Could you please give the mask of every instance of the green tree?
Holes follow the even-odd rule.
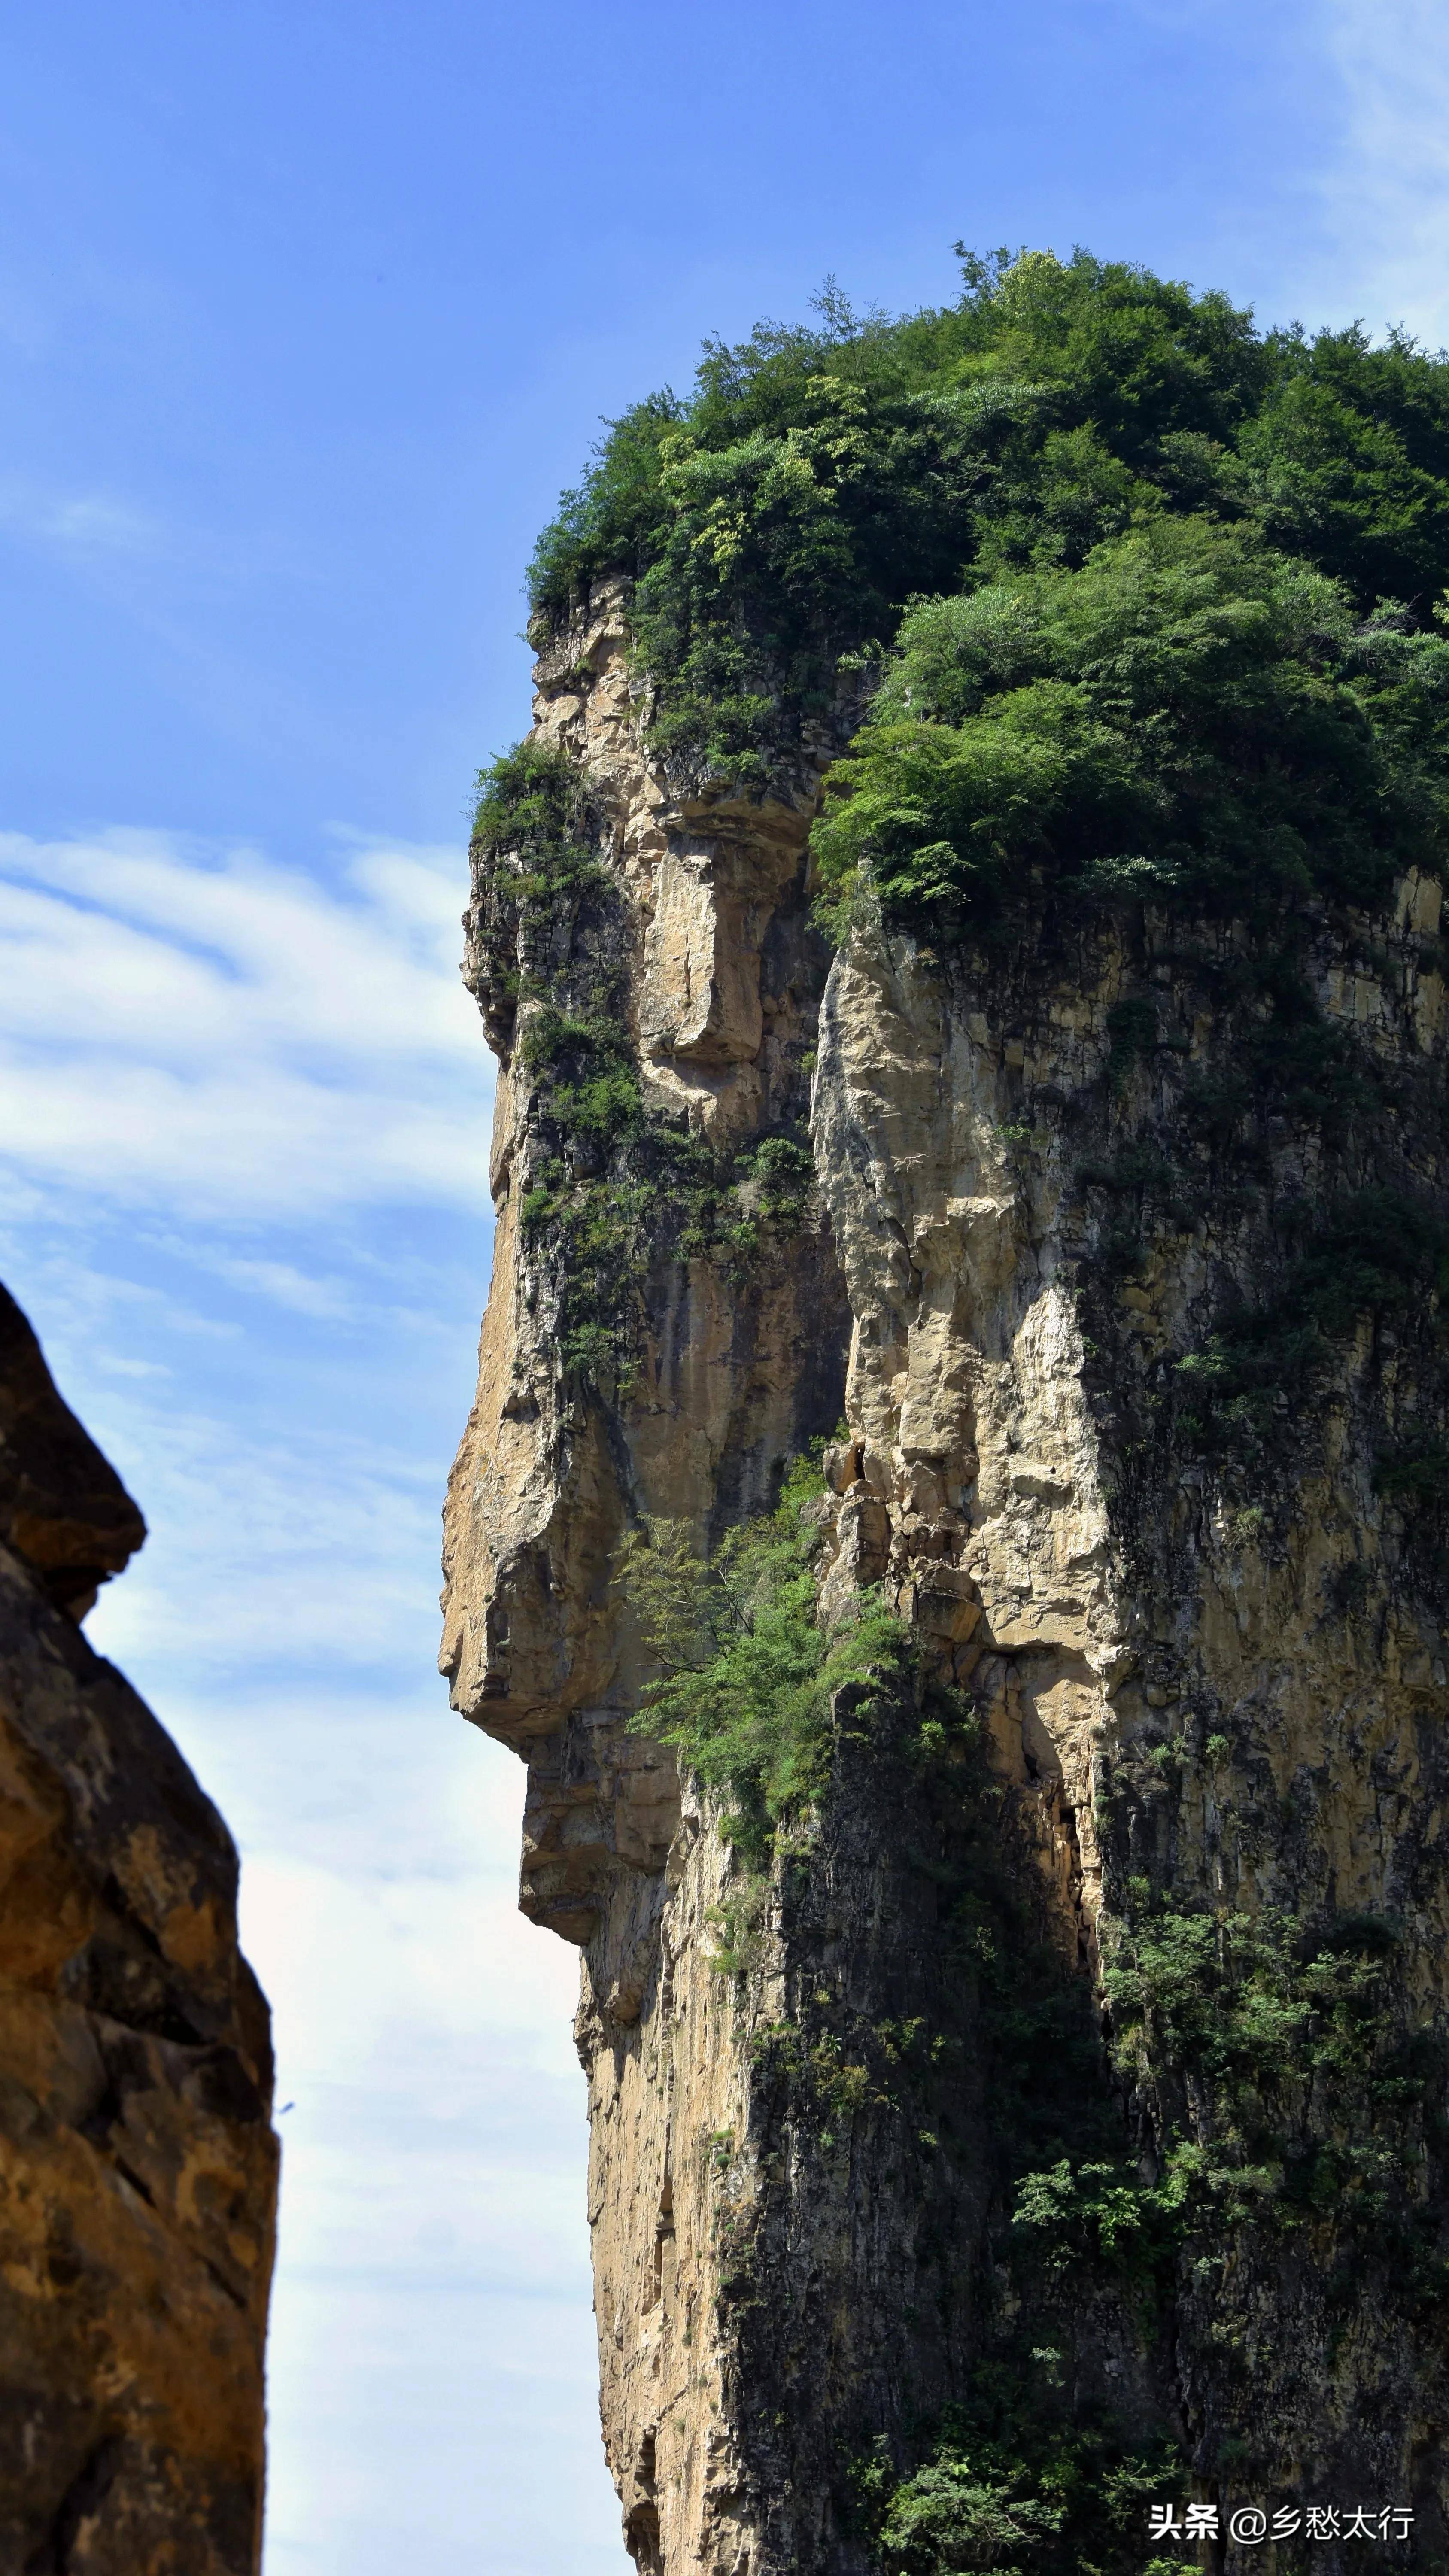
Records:
[[[798,1460],[787,1475],[778,1507],[731,1530],[710,1555],[697,1548],[686,1525],[665,1519],[646,1520],[621,1545],[617,1576],[661,1674],[646,1689],[634,1727],[669,1743],[698,1777],[732,1801],[726,1829],[757,1868],[768,1862],[776,1826],[820,1793],[828,1774],[837,1696],[849,1686],[867,1697],[903,1666],[908,1646],[905,1628],[872,1594],[861,1595],[850,1621],[832,1634],[818,1622],[815,1565],[822,1539],[816,1505],[824,1481],[812,1460]]]

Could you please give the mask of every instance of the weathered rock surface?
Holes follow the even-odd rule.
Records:
[[[1165,1183],[1187,1082],[1206,1090],[1228,1071],[1234,1031],[1203,1005],[1203,964],[1165,924],[1060,941],[1047,921],[1009,957],[948,959],[867,927],[829,967],[808,924],[804,854],[813,782],[791,807],[691,809],[641,754],[616,603],[543,661],[537,723],[589,769],[609,817],[603,853],[625,901],[631,1022],[650,1091],[705,1132],[757,1133],[799,1104],[809,1047],[817,1198],[808,1225],[744,1280],[697,1258],[643,1282],[649,1357],[640,1383],[610,1406],[565,1382],[546,1289],[517,1212],[534,1174],[531,1074],[508,1032],[494,1155],[501,1219],[478,1393],[449,1494],[445,1658],[457,1706],[528,1760],[522,1904],[584,1950],[578,2037],[591,2088],[590,2194],[605,2441],[636,2563],[669,2576],[854,2576],[877,2563],[852,2506],[852,2468],[878,2444],[893,2465],[1017,2333],[994,2170],[991,1986],[945,1946],[948,1893],[989,1872],[950,1777],[929,1779],[889,1729],[843,1734],[831,1791],[746,1929],[747,1974],[711,1965],[740,1874],[712,1813],[659,1746],[626,1730],[644,1675],[610,1570],[630,1518],[665,1513],[710,1536],[765,1497],[782,1462],[845,1415],[829,1464],[826,1613],[878,1581],[916,1627],[926,1663],[979,1711],[992,1748],[995,1844],[1015,1857],[1032,1935],[1011,1976],[1062,1985],[1063,2013],[1100,2028],[1102,1957],[1147,1882],[1215,1920],[1378,1925],[1395,1956],[1385,2009],[1435,2079],[1402,2095],[1393,2154],[1420,2176],[1379,2229],[1353,2230],[1349,2114],[1284,2070],[1281,2112],[1309,2167],[1333,2139],[1340,2206],[1308,2199],[1274,2227],[1229,2216],[1185,2252],[1161,2333],[1063,2235],[1036,2336],[1073,2405],[1174,2445],[1198,2494],[1220,2495],[1230,2468],[1250,2493],[1414,2499],[1426,2566],[1446,2544],[1441,2279],[1449,1901],[1446,1643],[1376,1465],[1423,1400],[1411,1328],[1361,1322],[1309,1421],[1282,1420],[1269,1502],[1246,1505],[1173,1426],[1174,1370],[1235,1296],[1245,1310],[1277,1287],[1275,1217],[1319,1186],[1321,1145],[1287,1119],[1263,1134],[1249,1190],[1203,1158],[1190,1206]],[[1417,1183],[1441,1191],[1437,1135],[1402,1106],[1445,1047],[1435,890],[1408,879],[1389,922],[1323,921],[1311,964],[1324,1011],[1393,1074]],[[1112,2092],[1123,2145],[1154,2175],[1169,2134],[1211,2166],[1217,2111],[1199,2071],[1146,2065]],[[1122,1059],[1120,1006],[1146,997],[1158,1042]],[[911,2072],[914,2031],[940,2039],[933,2072]],[[479,892],[469,972],[486,993]]]
[[[0,2566],[34,2576],[250,2576],[259,2564],[263,2483],[263,2346],[273,2249],[278,2147],[270,2122],[272,2070],[268,2007],[236,1943],[236,1855],[225,1826],[166,1734],[120,1673],[93,1653],[76,1623],[98,1580],[120,1570],[145,1529],[124,1488],[56,1393],[26,1319],[7,1298],[0,1321],[0,2099]]]

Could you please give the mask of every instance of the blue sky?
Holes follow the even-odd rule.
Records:
[[[1090,247],[1225,287],[1270,318],[1405,320],[1436,345],[1448,335],[1449,22],[1430,0],[1024,0],[933,5],[557,5],[530,15],[451,0],[10,2],[0,26],[0,542],[8,599],[0,630],[0,1268],[39,1326],[65,1390],[127,1475],[153,1522],[148,1551],[90,1622],[175,1732],[242,1842],[246,1938],[275,2006],[287,2157],[275,2333],[268,2576],[385,2576],[436,2564],[464,2576],[598,2576],[627,2567],[598,2446],[584,2220],[582,2086],[568,2037],[575,1961],[513,1912],[521,1773],[449,1715],[435,1678],[437,1503],[469,1392],[491,1238],[483,1178],[492,1068],[456,976],[470,775],[527,721],[520,575],[534,533],[612,409],[690,371],[701,335],[799,314],[829,272],[856,301],[898,308],[952,293],[951,241]]]

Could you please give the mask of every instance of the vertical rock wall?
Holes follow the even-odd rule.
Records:
[[[615,602],[540,665],[539,729],[578,759],[602,798],[601,853],[620,895],[629,1018],[651,1100],[706,1134],[749,1138],[810,1107],[817,1188],[804,1226],[743,1279],[707,1257],[661,1263],[640,1283],[647,1363],[612,1403],[567,1379],[550,1287],[519,1217],[541,1153],[524,1004],[506,1032],[494,1159],[501,1218],[478,1393],[449,1494],[446,1664],[457,1706],[528,1760],[522,1905],[583,1949],[579,2042],[591,2089],[590,2195],[605,2441],[636,2563],[672,2576],[857,2576],[874,2565],[870,2478],[905,2473],[930,2427],[996,2374],[1039,2375],[1041,2421],[1112,2423],[1182,2491],[1414,2499],[1424,2565],[1441,2546],[1446,2097],[1445,1647],[1415,1525],[1382,1473],[1439,1405],[1429,1287],[1399,1322],[1368,1312],[1323,1351],[1309,1412],[1268,1388],[1208,1437],[1186,1401],[1216,1370],[1220,1319],[1292,1306],[1294,1214],[1325,1199],[1322,1123],[1276,1116],[1252,1139],[1250,1184],[1194,1106],[1221,1097],[1242,1040],[1231,929],[1193,939],[1140,913],[1072,932],[1039,918],[1007,949],[948,957],[866,926],[830,966],[808,924],[804,844],[817,778],[790,805],[692,810],[642,755]],[[922,1681],[975,1712],[989,1756],[922,1761],[918,1709],[842,1727],[831,1789],[740,1933],[738,1863],[666,1752],[628,1728],[644,1675],[610,1572],[631,1517],[666,1512],[708,1536],[767,1496],[779,1466],[845,1413],[827,1460],[825,1608],[879,1582],[916,1630]],[[1445,1048],[1435,889],[1407,880],[1387,922],[1322,918],[1311,967],[1326,1015],[1383,1073],[1391,1106],[1357,1182],[1442,1194],[1431,1096]],[[1179,2175],[1192,2212],[1152,2253],[1155,2304],[1066,2209],[1026,2262],[1001,2178],[1031,2157],[1001,2130],[1069,2080],[1144,2189]],[[1106,2005],[1103,1968],[1207,1923],[1217,1944],[1202,1991],[1229,1991],[1232,1943],[1281,1942],[1284,2034],[1274,2075],[1226,2022],[1185,2057],[1159,2003]],[[1340,2075],[1321,2072],[1338,1962],[1392,2040]],[[1279,2145],[1271,2189],[1224,2104],[1269,2101]],[[492,975],[485,852],[469,958],[480,993]],[[1024,1993],[1037,2014],[1023,2070],[1010,2012]],[[723,1918],[745,1967],[719,1972]]]
[[[822,1205],[740,1285],[717,1260],[664,1261],[642,1287],[647,1334],[639,1379],[628,1401],[610,1408],[569,1382],[560,1361],[557,1301],[519,1219],[543,1152],[525,1043],[533,1002],[493,1033],[502,1050],[493,1155],[498,1231],[476,1399],[451,1480],[445,1524],[445,1666],[456,1706],[528,1761],[521,1899],[524,1912],[584,1948],[578,2037],[590,2084],[592,2223],[606,2449],[622,2498],[628,2544],[642,2566],[748,2563],[753,2510],[728,2393],[734,2343],[719,2321],[740,2183],[734,2151],[749,2129],[749,2046],[729,1984],[709,1965],[731,1861],[707,1812],[682,1790],[671,1754],[628,1728],[646,1671],[611,1582],[618,1540],[641,1512],[687,1520],[703,1538],[770,1497],[780,1466],[839,1420],[849,1328],[842,1278]],[[804,1119],[826,954],[805,904],[805,842],[813,803],[693,813],[640,755],[621,614],[613,602],[539,666],[538,738],[563,743],[586,770],[602,803],[601,853],[619,892],[628,1016],[650,1107],[722,1147]],[[486,1005],[500,966],[486,936],[488,890],[480,878],[465,972]],[[551,959],[552,991],[561,1000],[583,968],[567,953]]]
[[[136,1507],[55,1392],[26,1319],[0,1290],[0,2565],[35,2576],[250,2576],[259,2566],[264,2466],[263,2344],[273,2251],[278,2149],[270,2121],[272,2070],[267,2004],[236,1944],[236,1855],[224,1825],[153,1716],[114,1668],[91,1651],[75,1621],[145,1535]]]

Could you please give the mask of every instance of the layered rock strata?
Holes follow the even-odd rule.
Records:
[[[272,2069],[268,2006],[236,1943],[236,1850],[170,1738],[117,1670],[92,1652],[78,1625],[99,1581],[121,1570],[145,1528],[121,1482],[62,1402],[21,1311],[0,1291],[0,2345],[0,2565],[42,2576],[253,2576],[260,2560],[263,2483],[263,2347],[273,2251],[278,2149],[270,2121]]]
[[[458,1707],[528,1761],[522,1906],[582,1948],[578,2041],[590,2084],[590,2203],[605,2442],[635,2563],[668,2576],[858,2576],[877,2564],[869,2497],[920,2457],[926,2431],[1013,2374],[1046,2424],[1100,2426],[1163,2468],[1164,2490],[1414,2501],[1421,2564],[1445,2548],[1444,2406],[1447,1656],[1411,1464],[1444,1407],[1432,1285],[1327,1333],[1307,1410],[1272,1385],[1272,1333],[1408,1194],[1437,1207],[1445,1030],[1437,887],[1409,877],[1385,920],[1315,914],[1308,965],[1325,1023],[1390,1102],[1361,1168],[1328,1173],[1322,1119],[1274,1111],[1231,1153],[1221,1137],[1246,1008],[1234,931],[1123,913],[1085,928],[1036,912],[1008,943],[946,955],[865,921],[831,963],[809,921],[806,839],[824,760],[775,804],[692,804],[646,754],[614,598],[544,656],[536,723],[590,781],[626,1012],[648,1101],[701,1136],[749,1141],[809,1112],[816,1186],[801,1222],[742,1271],[708,1250],[655,1259],[637,1283],[641,1363],[613,1387],[564,1368],[555,1282],[526,1215],[544,1154],[529,993],[500,1015],[499,850],[480,850],[468,969],[503,1054],[493,1164],[500,1223],[478,1390],[448,1499],[445,1663]],[[667,1751],[629,1727],[647,1671],[613,1572],[622,1533],[646,1514],[689,1521],[704,1544],[768,1496],[783,1464],[839,1419],[822,1513],[823,1616],[880,1584],[918,1641],[918,1685],[972,1711],[987,1752],[922,1760],[919,1706],[842,1724],[830,1788],[759,1888]],[[1137,2173],[1162,2226],[1136,2275],[1076,2204],[1033,2201],[1030,2263],[1001,2178],[1033,2161],[1002,2127],[1035,2119],[1055,2086],[1080,2092],[1084,2170]],[[1218,1947],[1195,1972],[1204,1995],[1235,1992],[1229,1950],[1273,1961],[1283,2004],[1275,2071],[1228,2013],[1184,2051],[1180,2008],[1140,1963],[1207,1924]],[[1253,2167],[1247,2097],[1271,2099],[1279,2163]],[[555,1000],[592,964],[566,929],[548,962]],[[1233,1403],[1229,1327],[1270,1357]],[[1294,1253],[1330,1184],[1349,1216]],[[1331,2066],[1317,2033],[1376,2029]]]

